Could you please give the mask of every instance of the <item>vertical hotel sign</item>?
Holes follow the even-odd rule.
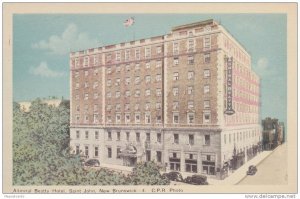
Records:
[[[226,110],[223,112],[228,115],[232,115],[236,112],[233,110],[232,103],[232,69],[233,57],[226,57],[227,67],[227,101]]]

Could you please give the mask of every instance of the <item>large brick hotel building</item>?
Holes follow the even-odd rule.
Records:
[[[261,139],[261,131],[259,115],[260,109],[260,83],[259,78],[251,68],[251,57],[242,45],[238,42],[219,24],[214,19],[174,27],[169,34],[127,42],[76,52],[70,53],[71,139],[70,143],[73,153],[81,154],[90,158],[98,158],[101,163],[130,166],[134,166],[136,162],[152,160],[170,170],[200,173],[208,175],[216,175],[221,171],[228,168],[236,169],[259,151]]]

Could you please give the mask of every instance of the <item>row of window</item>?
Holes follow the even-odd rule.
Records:
[[[124,51],[118,51],[115,53],[108,53],[105,55],[105,59],[106,63],[111,63],[112,61],[117,62],[121,62],[122,58],[122,53],[124,53],[124,61],[130,61],[133,57],[136,61],[141,59],[141,51],[140,47],[135,49],[134,50],[134,56],[135,57],[131,56],[131,49],[128,49]],[[188,53],[193,52],[195,52],[196,47],[196,43],[194,38],[192,38],[187,40],[187,51]],[[210,35],[208,35],[203,38],[203,46],[204,50],[210,50],[211,46],[211,39]],[[174,55],[178,55],[180,51],[180,44],[178,41],[174,41],[176,42],[173,42],[173,53]],[[151,58],[151,50],[152,52],[151,46],[148,46],[144,47],[144,57],[147,59]],[[94,66],[98,65],[101,58],[101,56],[97,55],[93,55],[92,57],[92,61]],[[83,60],[83,67],[87,67],[91,65],[90,64],[91,59],[89,56],[85,56]],[[156,46],[156,56],[158,55],[162,55],[162,46]],[[80,58],[76,57],[74,63],[75,67],[79,67],[80,63],[79,59]],[[114,55],[114,59],[113,61],[113,57]]]
[[[224,143],[225,145],[228,141],[229,144],[232,142],[232,136],[233,138],[233,142],[236,143],[234,142],[244,141],[248,139],[250,139],[258,136],[259,130],[254,130],[250,131],[238,132],[234,133],[224,134],[224,136],[223,141],[224,139]],[[228,137],[228,140],[227,139]]]
[[[150,75],[146,75],[144,79],[146,84],[151,83],[151,77]],[[125,85],[130,85],[131,81],[131,78],[130,77],[126,77],[125,80]],[[157,81],[155,82],[159,82],[163,79],[162,78],[161,74],[157,74],[155,80]],[[139,84],[141,83],[141,79],[140,76],[136,76],[138,77],[135,77],[135,84]],[[119,86],[121,84],[121,80],[120,78],[116,78],[115,83],[116,86]],[[108,79],[106,83],[107,86],[111,86],[112,84],[112,80],[110,79]]]

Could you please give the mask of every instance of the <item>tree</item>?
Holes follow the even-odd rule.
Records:
[[[138,163],[133,172],[129,177],[130,179],[130,183],[134,185],[169,185],[170,183],[171,182],[167,179],[162,177],[159,171],[160,168],[152,161],[148,162],[142,162]]]

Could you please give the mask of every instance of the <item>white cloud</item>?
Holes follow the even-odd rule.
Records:
[[[97,43],[96,39],[89,38],[88,34],[84,32],[80,33],[78,29],[77,25],[72,23],[68,25],[61,35],[54,35],[50,36],[47,40],[42,40],[36,43],[32,44],[32,47],[38,49],[47,50],[51,53],[62,55],[69,53],[71,51],[75,51],[77,50],[89,48],[96,47]]]
[[[263,69],[264,70],[268,68],[269,60],[267,58],[263,57],[264,58],[260,58],[257,62],[257,66],[259,69]]]
[[[41,62],[39,66],[35,67],[30,67],[29,72],[34,75],[44,77],[60,77],[65,76],[65,73],[60,71],[56,71],[49,68],[46,62]]]

